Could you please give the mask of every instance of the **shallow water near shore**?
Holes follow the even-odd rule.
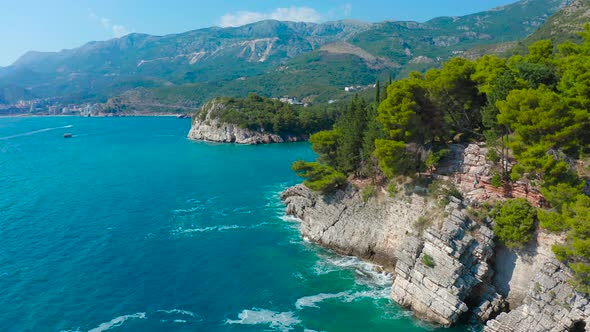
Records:
[[[189,141],[185,138],[190,126],[190,119],[161,118],[103,118],[48,117],[44,118],[0,118],[0,309],[0,331],[416,331],[437,330],[418,321],[388,299],[392,278],[373,271],[373,266],[353,258],[334,255],[300,239],[297,220],[285,217],[279,195],[282,190],[301,181],[290,171],[290,163],[300,159],[312,160],[314,156],[307,143],[250,146],[224,145]],[[473,328],[457,327],[446,331],[467,331]],[[73,133],[72,139],[63,139],[63,133]]]

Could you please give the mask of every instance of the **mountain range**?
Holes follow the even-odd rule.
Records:
[[[440,17],[423,23],[415,22],[390,21],[375,23],[347,20],[317,24],[295,22],[263,21],[235,28],[214,27],[165,36],[155,36],[136,33],[112,40],[88,43],[78,48],[56,52],[27,52],[11,66],[0,68],[0,104],[10,104],[22,99],[51,98],[57,103],[108,102],[107,106],[118,110],[140,111],[176,111],[196,108],[208,99],[218,95],[241,96],[254,92],[267,96],[294,96],[309,102],[325,102],[345,96],[344,86],[365,86],[387,76],[402,77],[412,70],[423,70],[434,67],[451,57],[468,52],[474,48],[523,40],[539,29],[553,14],[570,4],[572,0],[524,0],[480,13],[459,17]],[[576,0],[583,3],[589,0]]]

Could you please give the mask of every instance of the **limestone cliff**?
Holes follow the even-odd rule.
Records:
[[[301,232],[303,237],[343,254],[352,255],[380,264],[386,269],[394,272],[395,279],[392,290],[392,298],[401,305],[413,309],[418,318],[449,327],[469,312],[485,320],[502,308],[503,302],[491,284],[491,272],[488,263],[493,253],[493,232],[485,226],[477,225],[466,217],[464,207],[456,200],[448,205],[444,213],[447,217],[433,216],[431,225],[422,230],[424,217],[436,209],[436,203],[416,194],[403,199],[386,198],[372,199],[364,204],[359,194],[350,188],[329,197],[321,196],[300,184],[283,192],[282,198],[287,205],[287,213],[302,219]],[[427,256],[432,260],[432,264],[427,263]]]
[[[250,144],[259,144],[278,143],[304,141],[307,138],[303,136],[282,136],[261,130],[257,131],[243,128],[235,124],[223,122],[217,118],[219,114],[226,106],[221,100],[213,100],[202,107],[197,114],[193,115],[192,120],[192,125],[188,135],[188,139],[225,143]]]
[[[528,276],[530,286],[524,304],[507,313],[503,313],[494,320],[488,321],[485,332],[512,332],[545,331],[549,332],[570,331],[581,332],[590,330],[590,305],[588,296],[575,292],[569,281],[572,277],[568,268],[555,260],[549,258],[541,267],[534,276]]]
[[[477,222],[470,219],[463,202],[453,198],[442,212],[438,203],[417,194],[399,196],[392,198],[385,195],[364,202],[359,193],[350,187],[331,196],[322,196],[301,185],[284,190],[281,197],[287,206],[287,213],[301,219],[301,236],[343,254],[356,256],[381,265],[394,275],[391,298],[399,304],[413,310],[417,317],[429,322],[447,326],[466,321],[487,323],[486,332],[526,331],[590,331],[590,298],[575,292],[569,283],[570,277],[568,268],[556,262],[550,248],[558,238],[538,231],[535,240],[522,250],[514,251],[494,243],[494,234],[488,220]],[[471,173],[485,176],[485,150],[474,146],[456,150],[462,160],[458,163],[462,168],[456,171],[461,179],[468,178]],[[476,201],[480,193],[473,195],[473,183],[469,180],[455,182],[466,187],[466,196]]]

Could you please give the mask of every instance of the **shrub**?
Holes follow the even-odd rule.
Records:
[[[491,181],[492,186],[494,186],[496,188],[500,188],[502,185],[502,181],[501,176],[497,173],[492,176]]]
[[[376,194],[376,187],[373,185],[369,185],[362,189],[361,194],[362,199],[365,203],[369,201],[370,198],[375,196]]]
[[[430,152],[425,162],[425,166],[430,169],[431,168],[437,166],[439,162],[451,153],[451,149],[441,149],[435,152]]]
[[[417,230],[421,233],[430,225],[431,221],[427,218],[423,216],[422,216],[418,218],[414,225]]]
[[[517,248],[521,247],[532,239],[536,214],[535,210],[526,199],[519,198],[508,200],[498,207],[495,218],[495,225],[494,230],[499,239],[509,248]]]
[[[427,254],[423,254],[421,258],[421,262],[426,266],[430,268],[434,268],[436,265],[434,260],[433,257]]]
[[[389,184],[387,190],[389,194],[390,197],[395,197],[399,191],[397,184],[392,182],[392,183]]]
[[[488,160],[494,163],[497,163],[499,160],[500,162],[500,157],[498,153],[495,149],[490,149],[487,154],[486,157]]]

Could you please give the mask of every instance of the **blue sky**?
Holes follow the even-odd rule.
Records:
[[[53,51],[76,47],[93,40],[105,40],[132,32],[138,32],[161,35],[186,31],[215,25],[230,26],[268,18],[317,22],[349,18],[373,22],[392,19],[424,21],[434,17],[462,15],[480,11],[513,2],[516,0],[317,0],[290,1],[282,0],[168,0],[164,1],[145,0],[0,0],[0,66],[9,65],[28,50]]]

